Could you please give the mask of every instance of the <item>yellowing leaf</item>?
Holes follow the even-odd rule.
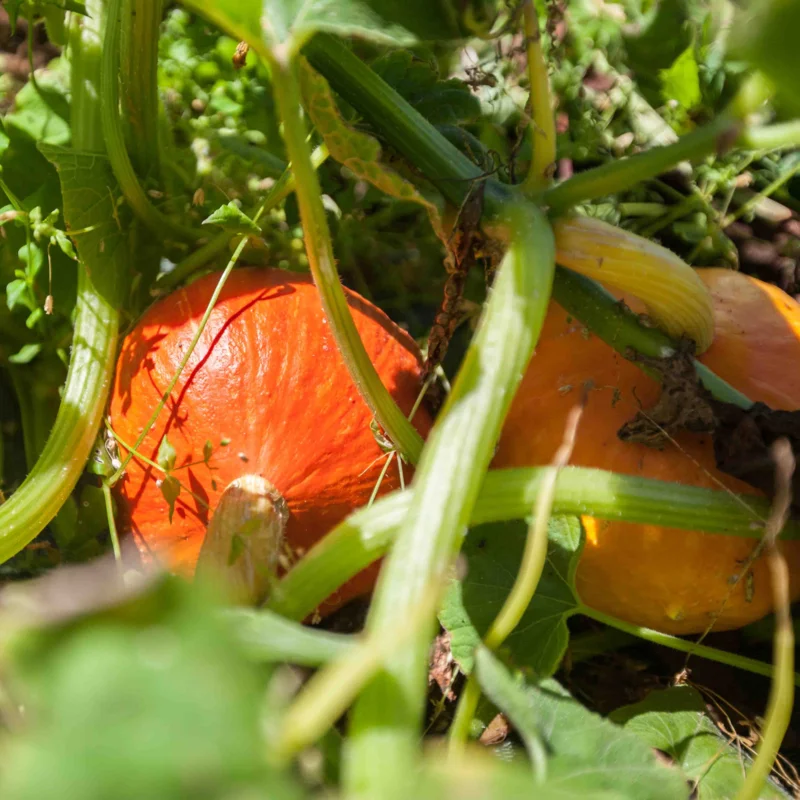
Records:
[[[309,117],[323,139],[331,157],[347,168],[358,178],[366,181],[385,193],[395,198],[419,204],[425,209],[437,236],[446,243],[448,237],[442,218],[444,200],[437,194],[429,193],[423,194],[418,187],[381,161],[381,145],[375,138],[350,127],[341,115],[332,92],[325,78],[314,70],[304,59],[301,63],[300,77],[304,103]]]

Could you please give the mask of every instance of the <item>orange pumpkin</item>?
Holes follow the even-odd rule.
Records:
[[[560,444],[567,415],[585,381],[594,382],[578,433],[571,464],[711,488],[754,494],[754,488],[716,470],[711,436],[683,432],[663,451],[620,441],[615,432],[641,408],[655,404],[661,387],[597,337],[591,336],[558,305],[552,302],[535,355],[509,413],[494,466],[527,466],[548,463]],[[598,520],[585,517],[586,543],[577,572],[577,592],[586,605],[630,622],[675,634],[701,633],[713,622],[715,630],[733,629],[759,619],[773,608],[768,568],[762,557],[755,562],[749,575],[733,585],[755,545],[754,540],[646,525]],[[725,269],[697,270],[713,297],[716,332],[713,344],[700,360],[751,399],[785,410],[800,408],[800,305],[776,287]],[[800,596],[800,540],[781,545],[793,576],[792,596]]]
[[[158,485],[164,474],[138,459],[131,460],[118,489],[123,524],[132,534],[146,560],[157,560],[175,573],[193,574],[211,515],[226,487],[244,474],[263,476],[280,492],[289,511],[284,540],[295,553],[307,549],[352,511],[367,502],[386,458],[370,428],[372,415],[348,374],[322,310],[317,290],[309,278],[283,271],[246,268],[232,272],[192,356],[158,420],[138,451],[154,462],[165,433],[176,452],[174,474],[186,489],[179,493],[170,523],[169,505]],[[147,423],[191,342],[220,275],[213,273],[154,304],[123,342],[110,405],[111,426],[121,441],[132,445]],[[363,343],[383,382],[405,413],[409,414],[420,390],[420,354],[413,340],[376,307],[347,290],[348,302]],[[378,567],[374,566],[358,575],[324,606],[325,613],[372,588]],[[381,492],[397,488],[400,479],[395,465],[383,480]],[[413,420],[420,432],[426,434],[431,421],[422,407]],[[206,441],[212,445],[211,456],[205,459]]]

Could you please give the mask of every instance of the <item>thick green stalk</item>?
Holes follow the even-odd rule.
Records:
[[[354,382],[379,423],[401,454],[414,464],[419,458],[423,443],[422,437],[404,415],[382,382],[366,351],[352,317],[336,268],[318,177],[312,161],[303,116],[295,64],[272,60],[274,94],[283,124],[283,134],[295,181],[295,191],[303,225],[305,245],[311,271],[320,294],[321,302],[339,350]]]
[[[636,314],[619,302],[599,284],[589,278],[567,269],[560,269],[557,274],[553,289],[553,299],[582,322],[590,330],[626,358],[628,349],[652,358],[668,357],[676,352],[676,344],[665,334],[654,328],[646,328],[641,325]],[[750,408],[753,404],[748,398],[718,376],[700,362],[695,360],[695,369],[704,386],[719,400],[734,404],[744,409]],[[655,377],[660,377],[640,364],[642,369]]]
[[[122,35],[120,45],[120,91],[123,113],[127,121],[125,141],[135,169],[142,176],[158,178],[160,164],[159,133],[158,47],[164,0],[116,0],[122,3]]]
[[[334,36],[319,33],[304,47],[304,54],[315,68],[323,75],[337,92],[372,124],[379,134],[433,182],[453,205],[459,208],[467,197],[475,182],[483,179],[483,170],[447,140],[405,100]],[[515,193],[512,187],[507,187],[492,179],[485,180],[484,206],[492,216],[500,213],[503,203]]]
[[[110,292],[100,290],[94,281],[104,281],[108,275],[127,274],[127,253],[124,246],[119,246],[106,258],[103,275],[90,276],[83,262],[79,263],[75,324],[70,362],[61,402],[52,431],[36,464],[20,487],[0,508],[0,560],[5,561],[33,540],[53,518],[69,497],[81,474],[97,436],[113,374],[119,325],[119,298]],[[100,0],[88,0],[87,5],[88,16],[72,15],[69,42],[72,88],[72,145],[78,151],[104,153],[103,139],[99,121],[100,35],[106,5]]]
[[[536,207],[525,204],[508,208],[509,244],[476,333],[444,407],[430,435],[413,482],[409,510],[383,570],[370,609],[367,631],[395,629],[408,617],[432,582],[444,581],[470,519],[507,410],[535,347],[548,305],[554,267],[554,237],[546,218]],[[402,784],[401,779],[415,761],[426,694],[427,657],[435,621],[434,615],[364,690],[352,711],[345,783],[355,797],[391,797]]]
[[[726,492],[619,474],[598,469],[567,467],[559,471],[553,505],[553,514],[589,515],[598,518],[758,539],[764,530],[753,523],[761,523],[770,513],[769,503],[756,496],[739,496]],[[298,620],[305,618],[326,598],[353,576],[387,552],[410,508],[411,493],[395,492],[349,517],[312,548],[279,582],[268,606],[283,615]],[[548,468],[539,468],[491,470],[487,473],[469,520],[469,525],[525,518],[542,490]],[[787,540],[800,540],[800,523],[790,521],[781,536]]]
[[[739,143],[744,148],[755,150],[766,150],[796,148],[800,146],[800,118],[790,121],[757,128],[746,129],[740,138]]]
[[[725,137],[733,133],[735,142],[736,120],[726,115],[721,115],[710,123],[682,137],[673,144],[661,147],[654,147],[642,153],[608,162],[600,166],[578,173],[566,181],[544,192],[542,201],[554,211],[563,211],[583,202],[621,192],[643,181],[654,178],[685,160],[696,160],[721,150],[734,143]]]
[[[529,123],[532,148],[532,160],[523,185],[525,190],[531,192],[544,189],[550,182],[555,170],[556,148],[556,130],[547,66],[542,47],[539,21],[533,0],[526,0],[523,5],[524,31],[527,44],[527,64],[530,86],[530,109],[531,119]]]
[[[204,239],[204,233],[172,221],[152,204],[138,179],[126,147],[119,109],[119,52],[121,13],[121,0],[115,0],[108,5],[108,16],[103,39],[100,89],[102,101],[99,105],[102,131],[112,169],[126,200],[137,217],[154,233],[163,238],[178,238],[192,240]]]
[[[546,565],[549,540],[549,527],[559,471],[568,463],[573,451],[579,422],[583,411],[583,403],[574,407],[569,414],[562,443],[555,454],[550,467],[544,469],[542,486],[535,503],[517,576],[500,610],[483,638],[483,646],[493,652],[497,651],[520,622],[533,598]],[[463,750],[480,698],[480,686],[476,675],[472,674],[468,678],[465,690],[459,699],[456,714],[449,732],[451,752]]]
[[[318,35],[305,47],[305,54],[314,67],[323,74],[337,92],[364,116],[387,141],[430,179],[453,205],[461,207],[476,181],[482,179],[479,168],[442,136],[436,129],[343,44],[331,36]],[[624,355],[627,346],[647,355],[665,355],[663,348],[675,346],[658,331],[641,326],[633,315],[613,314],[614,300],[598,284],[557,267],[553,287],[554,297],[601,338]],[[704,154],[715,147],[718,136],[732,127],[730,120],[719,121],[690,135],[689,139],[664,148],[656,148],[641,155],[651,170],[657,161],[659,173],[694,153]],[[638,173],[640,156],[634,156],[578,175],[550,191],[572,192],[572,181],[580,179],[590,188],[603,194],[608,181],[624,179],[629,186],[648,176]],[[497,216],[516,189],[485,178],[484,209],[489,219]],[[704,383],[719,399],[749,407],[751,402],[699,363],[698,371]],[[575,190],[575,202],[587,199],[583,187]],[[623,318],[626,324],[621,327],[616,322]],[[608,313],[617,319],[607,320]]]

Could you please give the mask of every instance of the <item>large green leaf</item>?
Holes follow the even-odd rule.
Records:
[[[667,98],[663,92],[662,76],[692,44],[693,34],[689,21],[690,7],[688,0],[661,0],[650,12],[636,31],[629,33],[623,37],[627,53],[627,64],[634,73],[640,91],[653,106],[660,106]]]
[[[41,144],[39,149],[58,171],[62,187],[63,211],[68,233],[72,234],[83,266],[89,273],[96,288],[112,303],[119,304],[121,287],[128,277],[116,274],[108,268],[117,247],[125,247],[129,215],[125,207],[108,159],[102,155],[80,152],[57,146]],[[97,219],[104,220],[97,225]]]
[[[169,580],[136,597],[112,588],[116,571],[112,561],[103,576],[95,565],[49,575],[40,592],[23,592],[21,610],[35,609],[56,618],[55,624],[22,634],[11,649],[12,659],[3,665],[16,701],[26,707],[26,724],[4,744],[4,763],[0,778],[0,795],[6,800],[108,800],[180,800],[184,798],[240,798],[288,800],[301,794],[266,763],[262,724],[275,708],[263,706],[264,675],[252,664],[215,609],[197,589]],[[94,594],[101,607],[73,619],[57,620],[79,606]]]
[[[394,46],[409,46],[420,39],[429,40],[457,38],[463,35],[454,6],[449,0],[187,0],[186,4],[231,34],[246,41],[257,50],[280,48],[283,53],[295,54],[314,33],[323,31],[341,36],[355,36]]]
[[[440,614],[440,622],[450,632],[452,655],[464,673],[472,671],[474,651],[502,606],[514,581],[521,560],[527,533],[527,524],[521,521],[479,525],[471,530],[462,549],[467,565],[467,574],[463,581],[453,581]],[[516,665],[529,668],[542,677],[552,675],[558,667],[568,643],[569,634],[566,621],[580,606],[574,587],[574,576],[583,542],[583,535],[579,519],[575,517],[553,517],[549,524],[549,544],[547,562],[533,599],[516,629],[506,641],[504,647]]]
[[[440,80],[439,76],[430,62],[417,59],[409,50],[391,50],[371,64],[371,69],[434,125],[453,125],[476,120],[481,114],[481,104],[477,97],[464,82],[457,79]]]
[[[742,785],[748,758],[737,746],[724,737],[706,714],[703,698],[693,687],[679,686],[665,690],[651,692],[643,702],[621,708],[612,714],[611,718],[639,737],[650,746],[667,753],[675,762],[693,784],[697,800],[724,800],[737,796]],[[761,790],[760,800],[770,800],[789,797],[772,784],[768,784]]]
[[[689,791],[681,772],[658,763],[651,747],[629,731],[590,711],[574,700],[556,681],[549,678],[533,685],[516,678],[483,646],[476,652],[475,673],[483,691],[505,714],[529,746],[537,775],[549,785],[558,786],[566,796],[581,797],[590,792],[609,791],[619,797],[634,800],[675,800],[688,797]]]

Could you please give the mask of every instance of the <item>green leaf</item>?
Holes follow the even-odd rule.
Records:
[[[661,691],[653,691],[640,703],[623,707],[612,713],[610,718],[651,746],[660,750],[671,757],[692,783],[698,800],[724,800],[737,796],[744,780],[744,770],[749,764],[749,760],[741,749],[726,739],[707,715],[703,698],[693,687],[678,686]],[[760,800],[770,800],[789,797],[771,783],[762,788]]]
[[[768,76],[777,86],[780,96],[795,114],[800,114],[800,87],[797,77],[800,72],[800,52],[797,47],[796,34],[800,27],[800,5],[794,0],[754,0],[738,11],[729,38],[731,54],[749,62]]]
[[[38,88],[29,82],[20,90],[15,99],[14,110],[4,117],[4,124],[11,135],[15,133],[22,134],[33,141],[53,145],[63,146],[69,143],[71,136],[69,120],[69,105],[65,96],[65,90],[54,82],[37,81]]]
[[[16,353],[7,357],[10,363],[19,365],[29,363],[38,355],[42,348],[42,343],[30,343],[25,345]]]
[[[660,0],[643,21],[636,32],[623,36],[629,66],[635,74],[636,80],[645,98],[654,106],[658,106],[662,103],[660,74],[664,71],[668,70],[692,43],[693,33],[689,23],[690,15],[690,7],[689,0]]]
[[[173,476],[167,475],[160,482],[159,487],[162,495],[168,504],[168,518],[171,525],[176,501],[180,494],[181,489],[180,482]]]
[[[156,459],[159,466],[166,472],[170,472],[174,467],[177,453],[175,449],[169,441],[165,434],[160,443]]]
[[[527,524],[521,521],[481,525],[470,530],[462,550],[467,566],[467,574],[463,581],[453,581],[439,616],[442,624],[451,634],[451,652],[463,672],[470,673],[473,667],[474,651],[502,606],[514,581],[521,560],[527,533]],[[550,676],[555,672],[567,647],[569,636],[566,620],[578,610],[580,604],[574,589],[574,577],[583,543],[583,531],[578,517],[552,517],[549,524],[549,544],[547,562],[534,597],[516,629],[506,641],[504,647],[516,665],[529,668],[538,676]]]
[[[15,279],[8,283],[6,287],[7,303],[9,310],[12,310],[19,305],[23,305],[27,306],[28,284],[26,280],[22,279]]]
[[[538,775],[558,786],[566,797],[582,797],[586,791],[610,791],[615,797],[633,800],[675,800],[688,797],[689,791],[683,776],[676,770],[659,764],[650,746],[624,729],[588,710],[576,701],[554,680],[548,679],[535,684],[529,684],[514,678],[502,664],[485,648],[480,648],[476,655],[476,675],[482,689],[497,707],[501,709],[526,741],[540,748],[538,758],[533,759]]]
[[[445,242],[447,238],[442,221],[443,200],[434,191],[427,196],[416,186],[380,160],[382,148],[376,139],[349,126],[341,115],[332,92],[325,78],[303,61],[301,72],[301,84],[304,100],[309,116],[317,131],[323,138],[331,157],[350,170],[355,177],[366,181],[392,197],[421,205],[426,211],[436,234]]]
[[[289,56],[295,55],[314,33],[325,32],[344,37],[357,37],[392,46],[409,46],[420,40],[430,41],[461,38],[469,34],[470,18],[494,16],[484,2],[472,2],[469,15],[461,3],[464,13],[461,19],[457,5],[447,0],[300,0],[186,0],[188,6],[217,24],[232,36],[245,40],[262,55],[271,49]]]
[[[392,50],[371,64],[372,69],[390,86],[408,101],[414,108],[434,125],[454,125],[475,120],[480,116],[481,108],[480,101],[465,83],[457,79],[441,80],[431,63],[419,60],[408,50]]]
[[[698,68],[694,52],[694,46],[690,45],[673,63],[669,68],[660,72],[660,76],[662,84],[662,97],[665,102],[673,100],[686,110],[690,110],[701,101],[701,92]]]
[[[245,214],[241,210],[235,202],[231,201],[215,210],[211,215],[204,220],[202,224],[215,224],[227,230],[242,233],[260,236],[261,230],[256,223]]]
[[[128,276],[108,268],[118,247],[127,247],[126,232],[129,215],[122,203],[122,199],[108,159],[104,156],[43,144],[38,148],[58,171],[62,186],[63,214],[68,233],[73,230],[81,232],[75,239],[75,246],[83,266],[89,274],[97,291],[109,302],[118,307]]]
[[[30,278],[36,277],[44,262],[42,250],[39,246],[32,242],[22,246],[18,251],[18,257],[24,266],[26,275]]]
[[[27,635],[17,646],[12,664],[14,691],[31,716],[3,745],[9,759],[0,775],[0,795],[6,800],[108,800],[207,798],[295,799],[303,795],[289,780],[267,764],[262,725],[275,714],[264,702],[264,670],[254,666],[217,611],[197,590],[171,580],[158,584],[141,597],[126,597],[122,605],[108,603],[109,587],[118,597],[120,589],[109,579],[83,567],[79,572],[60,574],[49,586],[56,609],[41,595],[37,605],[53,615],[105,588],[99,598],[103,610]]]

